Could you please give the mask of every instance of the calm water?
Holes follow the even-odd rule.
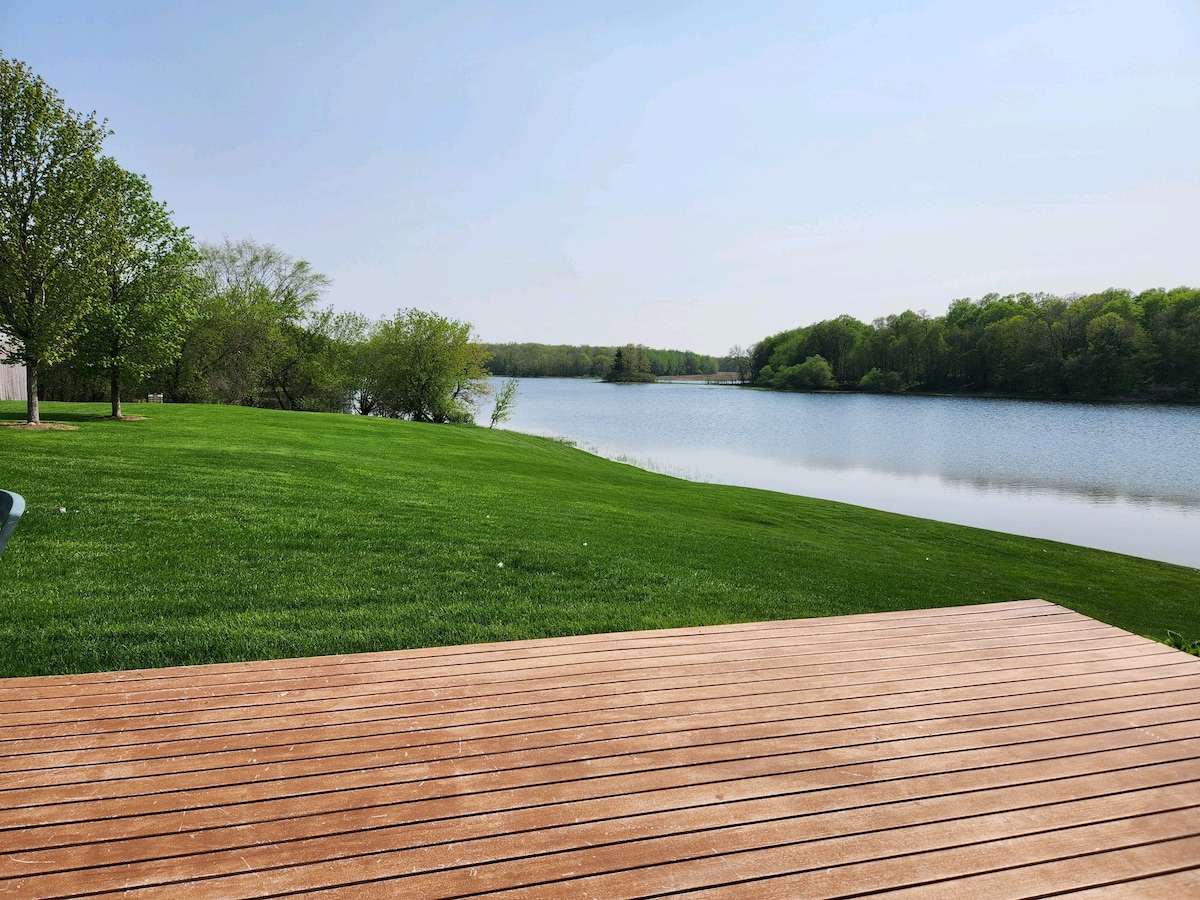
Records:
[[[1200,409],[948,398],[783,394],[692,384],[615,385],[566,379],[523,379],[509,429],[569,438],[592,452],[688,479],[763,488],[1110,550],[1200,568]]]

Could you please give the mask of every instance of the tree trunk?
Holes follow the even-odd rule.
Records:
[[[115,371],[110,378],[112,418],[120,420],[122,414],[121,409],[119,378]]]
[[[38,365],[36,361],[26,360],[27,402],[27,418],[29,424],[40,424],[40,412],[38,398],[38,382],[37,375]]]

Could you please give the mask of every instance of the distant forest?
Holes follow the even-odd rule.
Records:
[[[491,356],[485,366],[492,375],[499,377],[589,377],[604,378],[610,374],[618,347],[555,345],[532,343],[486,344]],[[713,357],[688,351],[653,349],[638,346],[638,354],[644,354],[652,374],[659,377],[708,375],[723,371],[736,371],[736,361],[731,357]]]
[[[910,310],[866,323],[846,315],[772,335],[743,350],[735,346],[725,358],[637,346],[637,356],[648,360],[650,372],[658,378],[735,373],[741,382],[778,390],[862,390],[893,393],[912,392],[1001,394],[1039,397],[1112,398],[1183,401],[1200,399],[1200,289],[1180,287],[1133,292],[1114,289],[1089,295],[1060,297],[1041,292],[954,300],[945,315],[936,317]],[[610,377],[616,350],[633,348],[510,343],[486,345],[492,355],[485,368],[500,377]]]
[[[992,393],[1052,397],[1111,397],[1162,400],[1200,399],[1200,289],[1181,287],[1172,290],[1154,289],[1135,295],[1123,289],[1063,298],[1046,294],[987,295],[978,300],[955,300],[943,317],[910,310],[866,324],[847,315],[772,335],[751,348],[750,380],[757,386],[782,390],[861,389],[891,392],[911,391]]]

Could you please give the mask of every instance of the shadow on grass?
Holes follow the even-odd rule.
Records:
[[[137,422],[146,420],[145,416],[128,414],[122,415],[121,419],[115,419],[109,414],[78,413],[60,412],[56,411],[48,416],[42,416],[41,420],[44,425],[60,424]],[[9,425],[23,425],[28,420],[24,411],[16,412],[0,411],[0,424]]]
[[[41,417],[44,424],[93,422],[105,418],[94,414],[78,413],[62,413],[55,411],[52,415]],[[0,422],[5,422],[21,424],[27,422],[27,415],[23,412],[6,412],[0,412]]]

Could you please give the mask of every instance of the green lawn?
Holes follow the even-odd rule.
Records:
[[[0,675],[72,672],[361,651],[593,632],[828,615],[1042,597],[1135,632],[1161,639],[1170,628],[1195,638],[1200,632],[1200,571],[1100,552],[756,490],[690,483],[600,459],[550,440],[481,428],[433,426],[377,419],[207,406],[130,406],[145,422],[106,422],[104,405],[44,404],[43,419],[79,425],[77,431],[27,431],[0,427],[0,486],[24,494],[29,508],[0,563]],[[20,421],[24,404],[3,403],[0,420]]]

